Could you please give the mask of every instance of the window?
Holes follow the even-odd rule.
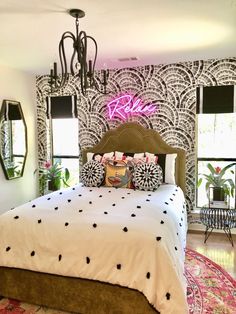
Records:
[[[198,121],[197,122],[198,127],[197,136],[197,181],[201,176],[200,174],[206,173],[204,174],[210,173],[207,167],[207,163],[211,163],[213,167],[218,167],[222,168],[231,163],[236,161],[236,113],[224,113],[219,114],[198,114],[197,117]],[[196,192],[196,202],[198,208],[208,203],[208,201],[205,189],[205,182],[204,180]],[[236,167],[232,167],[234,174],[227,170],[225,177],[232,179],[235,184],[235,175]],[[235,197],[230,199],[230,206],[235,208]]]
[[[79,156],[78,133],[78,118],[64,118],[62,119],[52,119],[51,126],[52,124],[52,150],[53,154],[52,157],[54,162],[58,162],[65,168],[69,168],[70,176],[69,185],[75,184],[79,182]]]
[[[79,157],[78,130],[77,107],[77,97],[72,95],[67,96],[57,96],[47,97],[47,114],[49,125],[51,132],[51,137],[47,139],[51,142],[51,154],[53,163],[57,162],[61,164],[63,168],[68,168],[70,175],[70,179],[68,182],[69,186],[75,184],[79,182]]]

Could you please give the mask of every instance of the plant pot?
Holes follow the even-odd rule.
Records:
[[[48,190],[52,191],[56,191],[60,189],[60,181],[58,180],[49,180],[48,183]]]
[[[213,187],[213,201],[223,201],[225,200],[225,196],[224,189],[220,187]]]

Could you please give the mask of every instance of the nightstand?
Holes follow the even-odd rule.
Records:
[[[234,246],[233,241],[233,239],[231,233],[231,229],[236,227],[236,210],[234,209],[218,208],[209,208],[209,206],[203,206],[200,211],[200,219],[202,223],[206,226],[204,243],[207,243],[206,242],[213,230],[214,229],[223,230],[227,236],[232,246]]]

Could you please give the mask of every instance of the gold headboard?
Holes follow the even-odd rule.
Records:
[[[83,163],[87,162],[87,152],[100,153],[110,152],[115,151],[120,151],[130,153],[148,152],[157,154],[160,153],[177,153],[175,177],[176,177],[176,184],[180,186],[185,194],[185,168],[186,164],[185,157],[185,152],[184,150],[172,147],[165,142],[161,137],[158,132],[152,129],[146,129],[140,125],[136,123],[124,123],[117,128],[110,130],[104,135],[99,143],[93,147],[87,149],[82,152]]]

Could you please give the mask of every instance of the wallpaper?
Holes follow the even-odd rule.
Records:
[[[129,68],[110,70],[107,90],[112,92],[108,95],[99,94],[96,90],[88,90],[86,98],[80,94],[78,77],[70,77],[68,85],[64,90],[59,93],[53,95],[77,95],[77,102],[79,129],[79,143],[80,151],[86,148],[97,144],[105,132],[120,125],[123,121],[119,118],[112,120],[106,119],[107,113],[106,104],[110,101],[111,97],[127,92],[141,99],[143,103],[150,103],[158,105],[158,111],[151,115],[145,116],[141,116],[129,117],[127,121],[132,122],[136,122],[147,128],[153,129],[159,132],[163,138],[168,144],[186,150],[186,200],[189,214],[194,207],[195,199],[195,122],[196,100],[196,87],[202,85],[208,86],[219,85],[230,85],[236,84],[236,58],[229,58],[225,59],[219,59],[178,63],[173,64],[151,65],[133,68]],[[48,76],[37,76],[37,116],[39,164],[50,157],[49,132],[46,119],[46,97],[49,93]],[[102,72],[98,71],[95,75],[100,76]]]

